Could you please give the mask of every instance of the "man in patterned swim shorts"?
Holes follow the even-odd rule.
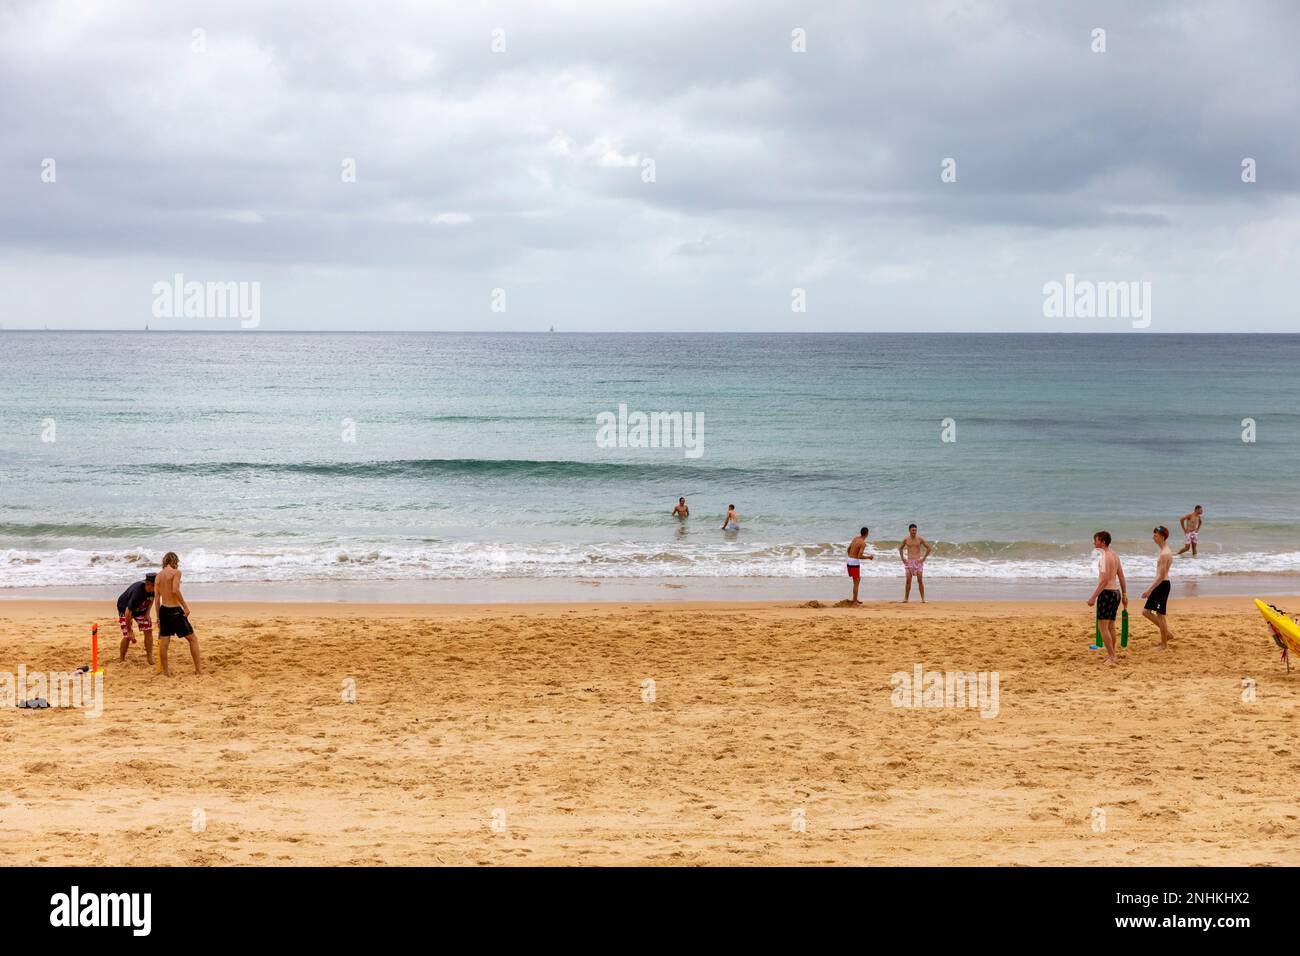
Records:
[[[1203,509],[1202,505],[1197,505],[1191,512],[1179,519],[1184,535],[1185,542],[1184,547],[1177,553],[1179,557],[1190,549],[1194,558],[1197,556],[1199,534],[1203,521]]]
[[[156,573],[151,572],[146,575],[144,580],[135,582],[126,589],[118,599],[117,606],[122,637],[120,645],[120,661],[125,661],[129,645],[135,642],[132,623],[138,623],[144,638],[144,648],[148,663],[153,665],[153,649],[151,612],[154,601]]]
[[[923,579],[923,564],[933,550],[928,542],[917,534],[917,524],[909,524],[909,535],[901,542],[899,550],[900,558],[904,565],[906,574],[904,603],[908,604],[913,576],[915,577],[921,602],[925,604],[925,593]]]

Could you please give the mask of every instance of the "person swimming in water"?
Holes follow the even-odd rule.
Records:
[[[739,531],[738,515],[734,504],[730,504],[721,530],[731,532],[735,532]]]
[[[678,502],[672,512],[672,516],[681,519],[689,518],[689,510],[685,497],[679,497]]]

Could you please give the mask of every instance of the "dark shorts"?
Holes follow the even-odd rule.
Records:
[[[1144,608],[1160,615],[1166,614],[1171,587],[1171,582],[1167,579],[1159,584],[1151,593],[1145,604]]]
[[[1121,601],[1120,591],[1113,589],[1102,590],[1096,602],[1098,620],[1115,621]]]
[[[158,612],[160,637],[190,637],[194,632],[182,608],[174,607],[160,606]]]

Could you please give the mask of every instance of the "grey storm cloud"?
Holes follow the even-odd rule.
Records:
[[[1264,328],[1291,328],[1295,285],[1287,265],[1300,247],[1297,190],[1300,9],[1286,2],[1021,2],[815,3],[555,2],[464,5],[318,3],[77,2],[0,2],[0,278],[14,291],[5,324],[132,325],[140,316],[140,288],[175,271],[263,279],[284,327],[474,327],[476,322],[594,328],[1043,328],[1040,286],[1064,272],[1156,281],[1172,328],[1241,328],[1223,309],[1240,298]],[[480,315],[494,285],[517,289],[509,318]],[[790,322],[791,287],[808,287],[809,315]],[[940,162],[956,160],[957,183],[940,183]],[[1241,182],[1244,158],[1258,163],[1258,183]],[[57,182],[41,182],[42,159],[56,160]],[[1093,52],[1093,29],[1105,29],[1106,52]],[[341,180],[344,160],[356,161],[356,182]],[[805,32],[806,52],[792,51],[793,30]]]

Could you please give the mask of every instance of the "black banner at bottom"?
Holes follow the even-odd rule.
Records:
[[[861,941],[903,926],[920,937],[962,930],[962,938],[997,938],[994,933],[1030,931],[1068,940],[1102,937],[1185,942],[1194,936],[1224,944],[1277,935],[1294,920],[1289,871],[1272,869],[606,869],[398,869],[394,868],[132,869],[21,868],[0,870],[0,916],[11,938],[31,942],[47,933],[83,942],[169,940],[210,944],[286,940],[296,944],[401,941],[430,927],[485,930],[493,941],[515,933],[533,939],[617,924],[635,936],[690,921],[693,938],[716,937],[733,943],[796,927],[813,936],[849,933]]]

